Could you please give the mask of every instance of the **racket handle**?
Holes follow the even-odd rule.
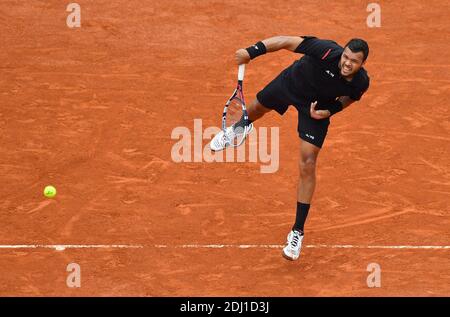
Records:
[[[243,81],[244,77],[245,69],[245,64],[240,64],[242,65],[239,65],[238,75],[238,79],[239,81]]]

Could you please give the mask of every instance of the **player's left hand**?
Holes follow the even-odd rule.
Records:
[[[317,101],[313,102],[312,101],[310,108],[310,116],[315,119],[319,120],[328,118],[331,114],[329,110],[317,110],[315,109],[317,105]]]

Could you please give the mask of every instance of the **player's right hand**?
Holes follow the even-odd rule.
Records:
[[[250,56],[246,49],[240,49],[236,51],[235,56],[235,60],[238,65],[245,64],[249,63],[250,61]]]

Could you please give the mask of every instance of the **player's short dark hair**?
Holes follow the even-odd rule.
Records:
[[[367,58],[369,54],[369,47],[366,41],[362,39],[357,38],[353,38],[344,46],[347,47],[354,53],[361,52],[363,52],[363,60],[364,62]]]

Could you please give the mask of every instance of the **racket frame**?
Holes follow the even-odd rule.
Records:
[[[224,107],[222,118],[222,129],[224,134],[225,142],[229,145],[236,147],[241,145],[245,139],[247,134],[249,130],[248,123],[248,113],[246,108],[244,96],[243,91],[243,82],[245,70],[245,64],[239,65],[238,78],[237,86],[231,96],[227,101]],[[226,118],[229,106],[234,99],[238,99],[242,106],[242,111],[244,118],[245,123],[244,134],[242,138],[238,144],[233,144],[228,138],[226,132],[227,128],[226,123]]]

